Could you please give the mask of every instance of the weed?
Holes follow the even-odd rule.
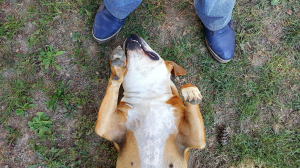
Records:
[[[74,55],[77,57],[81,59],[82,64],[79,65],[82,67],[85,71],[87,67],[87,66],[86,62],[88,61],[87,50],[88,49],[84,49],[82,46],[82,43],[79,43],[74,50]],[[75,61],[77,62],[73,62],[73,64],[77,64],[79,62]]]
[[[10,145],[14,144],[19,137],[21,137],[21,134],[19,130],[17,128],[16,130],[12,128],[7,125],[5,130],[8,131],[7,138],[6,136],[5,142],[9,144]]]
[[[51,44],[50,46],[45,48],[45,50],[40,49],[42,48],[37,49],[40,51],[39,56],[39,60],[42,61],[41,65],[45,65],[45,68],[48,69],[51,64],[52,67],[52,65],[58,70],[62,70],[62,67],[61,66],[56,64],[55,59],[56,56],[64,54],[64,51],[60,51],[57,49],[53,49],[53,47]]]
[[[33,168],[44,165],[47,165],[47,167],[54,167],[52,168],[61,167],[67,167],[68,155],[65,150],[64,148],[60,149],[53,147],[52,146],[49,150],[46,146],[38,145],[34,145],[34,143],[35,142],[31,141],[31,145],[33,150],[35,150],[38,155],[43,161],[37,164],[29,166],[29,168]],[[72,163],[69,165],[72,167],[77,165],[81,163],[81,161],[73,161],[72,159]]]
[[[80,40],[80,34],[78,33],[73,33],[72,36],[72,41],[75,41]]]
[[[47,31],[48,28],[46,24],[50,21],[51,21],[51,17],[50,19],[45,19],[41,18],[40,20],[39,18],[39,24],[36,23],[36,21],[32,22],[32,24],[36,25],[37,29],[38,28],[35,32],[34,34],[39,34],[41,32]]]
[[[36,105],[32,104],[28,104],[31,103],[35,100],[34,99],[29,97],[28,96],[27,101],[28,102],[30,103],[25,103],[23,106],[22,105],[20,109],[16,109],[16,111],[15,111],[17,115],[21,116],[25,116],[25,110],[29,109],[30,108],[31,109]]]
[[[47,27],[47,23],[48,23],[53,19],[51,18],[46,18],[48,19],[43,18],[39,19],[38,20],[38,24],[37,21],[32,22],[32,24],[36,26],[37,28],[34,33],[31,34],[28,41],[29,46],[35,46],[41,43],[46,37],[45,35],[48,34],[49,30],[49,27]]]
[[[51,108],[55,111],[57,107],[57,103],[60,102],[62,103],[63,107],[68,108],[70,108],[69,105],[71,97],[71,95],[69,94],[67,94],[68,85],[69,85],[71,81],[69,81],[65,84],[63,80],[61,84],[56,90],[56,91],[49,101],[47,103],[47,109],[49,109]]]
[[[39,163],[39,165],[47,164],[47,166],[52,167],[68,167],[64,165],[59,161],[57,161],[59,157],[59,160],[63,159],[67,157],[66,155],[61,155],[61,153],[65,150],[63,149],[57,149],[53,147],[52,146],[51,150],[47,150],[43,153],[41,153],[37,152],[37,153],[40,157],[44,159],[44,162]]]
[[[50,118],[50,121],[48,116],[47,116],[42,112],[37,112],[37,117],[34,117],[31,122],[30,120],[28,123],[30,127],[31,130],[35,130],[35,134],[39,137],[44,138],[51,133],[51,129],[49,128],[53,128],[52,120]]]

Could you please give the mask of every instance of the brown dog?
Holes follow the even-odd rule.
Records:
[[[158,168],[162,167],[167,168],[180,168],[187,167],[188,155],[188,148],[194,148],[203,149],[206,145],[205,133],[203,120],[198,105],[201,101],[202,97],[198,88],[192,85],[188,84],[183,85],[181,90],[185,103],[184,105],[170,77],[172,71],[176,75],[185,75],[185,70],[173,62],[169,61],[164,61],[157,53],[153,51],[143,39],[135,35],[131,35],[124,43],[123,49],[119,46],[115,49],[110,57],[111,61],[111,75],[105,96],[102,102],[98,115],[95,130],[98,135],[114,142],[116,147],[119,152],[117,162],[117,168],[125,168],[129,167],[140,168]],[[119,105],[117,105],[119,90],[121,84],[123,84],[124,92],[124,96]]]

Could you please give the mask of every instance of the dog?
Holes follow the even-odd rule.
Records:
[[[177,168],[186,168],[189,156],[188,149],[191,148],[203,149],[206,145],[206,138],[203,119],[198,106],[202,98],[198,88],[190,84],[186,84],[182,86],[181,91],[184,101],[183,102],[174,84],[171,80],[171,72],[175,75],[185,75],[185,71],[182,67],[171,61],[165,61],[140,37],[133,34],[126,39],[123,45],[123,50],[120,45],[110,54],[111,73],[106,92],[100,107],[96,122],[95,131],[98,135],[113,142],[118,151],[118,156],[116,166],[118,168]],[[118,97],[121,83],[124,89],[123,97],[118,105]]]

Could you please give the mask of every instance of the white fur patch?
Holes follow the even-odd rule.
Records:
[[[123,80],[124,96],[121,101],[124,102],[132,107],[132,109],[128,110],[128,114],[126,124],[127,129],[133,131],[138,145],[139,152],[141,163],[141,167],[146,168],[159,168],[163,166],[163,154],[166,141],[170,135],[176,131],[174,112],[173,111],[175,108],[165,102],[173,96],[172,91],[170,86],[174,85],[170,78],[170,74],[167,69],[163,59],[156,60],[152,60],[145,54],[143,50],[139,49],[134,51],[127,51],[127,73]],[[143,42],[148,51],[153,51],[144,41]]]
[[[141,167],[146,168],[157,168],[162,167],[163,159],[163,153],[166,141],[168,139],[169,135],[173,133],[176,128],[175,123],[175,118],[173,112],[174,108],[170,105],[163,103],[158,104],[153,102],[149,102],[148,104],[137,104],[133,105],[133,109],[129,109],[128,113],[126,125],[128,130],[133,130],[138,146],[141,162]]]

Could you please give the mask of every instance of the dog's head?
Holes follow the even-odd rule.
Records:
[[[129,89],[135,89],[139,90],[141,87],[145,90],[149,90],[151,92],[158,92],[163,93],[170,90],[168,88],[162,88],[162,86],[170,86],[169,81],[170,83],[170,75],[172,71],[176,75],[185,75],[185,70],[181,67],[175,63],[171,61],[165,61],[140,37],[134,34],[132,34],[126,39],[124,43],[123,48],[127,57],[127,68],[128,70],[123,82],[124,90]]]

